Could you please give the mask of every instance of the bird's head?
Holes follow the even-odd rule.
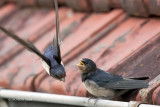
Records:
[[[65,82],[65,79],[66,73],[63,65],[59,64],[61,65],[57,65],[55,66],[50,68],[50,75],[54,78],[59,80]]]
[[[81,72],[82,73],[84,73],[95,72],[97,68],[96,69],[96,65],[91,59],[85,58],[84,58],[80,60],[79,64],[75,64],[77,65]]]

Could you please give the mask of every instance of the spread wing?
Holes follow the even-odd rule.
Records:
[[[56,59],[60,65],[61,61],[61,56],[60,47],[60,43],[59,30],[59,20],[58,9],[58,5],[57,0],[54,0],[55,4],[56,16],[56,35],[53,41],[53,47],[56,47],[57,48],[56,51],[57,49],[56,53],[57,51],[56,56],[57,54]]]
[[[41,58],[49,65],[50,65],[50,63],[46,57],[33,45],[30,41],[27,41],[27,42],[23,40],[14,34],[5,29],[6,28],[0,27],[0,30],[7,34],[7,36],[11,37],[13,39],[22,45],[30,51],[34,53]]]
[[[114,75],[110,74],[103,71],[99,69],[97,70],[99,70],[97,74],[92,76],[91,77],[92,80],[94,81],[101,87],[109,89],[133,89],[144,88],[148,87],[148,83],[143,80],[137,80],[126,78],[120,77],[122,76]]]

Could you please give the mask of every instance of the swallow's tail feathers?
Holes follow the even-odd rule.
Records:
[[[56,17],[56,35],[53,41],[53,46],[56,46],[57,48],[57,60],[60,64],[61,62],[61,54],[60,47],[61,41],[60,42],[60,37],[59,33],[60,35],[59,30],[59,20],[58,9],[58,5],[57,0],[54,0],[55,5]]]
[[[131,77],[128,79],[140,80],[146,80],[150,78],[148,77]]]
[[[58,45],[60,46],[61,42],[60,39],[60,35],[59,28],[60,30],[59,23],[59,18],[58,9],[58,5],[57,0],[54,0],[55,4],[56,18],[56,40]]]
[[[10,32],[4,28],[0,26],[0,30],[7,34],[7,36],[11,37],[13,39],[25,47],[30,51],[34,53],[41,58],[48,64],[50,64],[48,60],[36,47],[29,41],[27,42],[23,40],[14,34]]]

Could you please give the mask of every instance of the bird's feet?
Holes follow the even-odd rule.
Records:
[[[93,97],[89,97],[88,102],[89,104],[90,100],[94,99],[94,105],[96,105],[96,104],[100,98],[96,98],[96,99]]]
[[[93,97],[89,97],[88,102],[88,104],[90,100],[94,98]]]
[[[94,103],[94,107],[98,101],[100,98],[96,98],[98,99],[95,99]]]

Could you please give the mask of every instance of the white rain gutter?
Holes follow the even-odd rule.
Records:
[[[90,99],[89,101],[89,98],[81,97],[70,96],[62,95],[50,94],[44,93],[32,92],[20,91],[4,89],[0,89],[0,97],[2,98],[6,98],[10,100],[21,101],[34,101],[41,102],[56,103],[60,104],[75,105],[79,106],[96,107],[160,107],[160,106],[155,105],[143,104],[139,104],[139,106],[135,106],[139,103],[137,102],[132,102],[134,101],[128,102],[113,101],[107,100],[103,100],[99,99],[95,104],[96,99]]]

